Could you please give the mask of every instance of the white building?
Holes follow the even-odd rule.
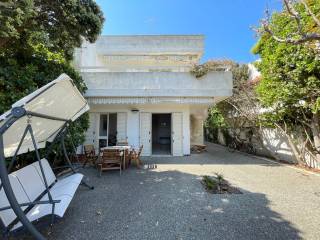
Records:
[[[161,154],[179,156],[190,154],[190,146],[194,144],[203,144],[203,122],[206,117],[208,107],[232,95],[232,74],[228,72],[212,72],[199,79],[188,73],[193,65],[199,63],[204,51],[204,37],[200,35],[170,35],[146,36],[140,35],[138,36],[102,36],[93,44],[85,43],[81,48],[76,50],[75,57],[75,65],[83,77],[87,85],[88,89],[85,95],[90,105],[90,127],[86,136],[86,143],[95,145],[96,147],[116,144],[117,141],[128,141],[129,145],[136,147],[144,145],[143,155],[147,156]]]

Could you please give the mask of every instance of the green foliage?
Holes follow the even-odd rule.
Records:
[[[0,106],[0,112],[4,112],[10,108],[11,104],[42,86],[58,77],[61,73],[65,73],[70,76],[81,93],[84,93],[86,89],[84,82],[78,72],[76,72],[70,64],[59,54],[55,54],[49,51],[43,46],[38,46],[33,49],[34,54],[28,58],[11,57],[0,55],[0,102],[2,103]],[[88,126],[88,116],[82,116],[72,127],[73,137],[77,144],[83,142],[84,138],[83,132]]]
[[[92,42],[96,40],[101,31],[104,19],[101,10],[94,0],[84,0],[80,1],[68,0],[29,0],[23,1],[9,0],[1,1],[0,8],[0,49],[4,50],[20,48],[23,49],[29,48],[29,45],[35,45],[39,43],[45,44],[51,52],[62,51],[68,59],[71,59],[74,47],[79,47],[83,39]]]
[[[228,68],[230,68],[233,66],[234,62],[230,60],[210,60],[202,64],[196,65],[194,65],[190,72],[193,75],[197,78],[200,78],[204,76],[210,72],[215,71],[224,71]]]
[[[215,106],[211,108],[207,111],[209,112],[208,117],[205,123],[205,127],[210,128],[225,128],[227,125],[225,121],[225,119],[219,108],[216,106]]]
[[[214,177],[211,177],[206,175],[202,177],[202,183],[208,191],[213,192],[221,193],[222,188],[223,186],[226,182],[222,174],[217,173],[216,172]]]
[[[233,62],[231,65],[231,69],[233,77],[233,95],[210,109],[209,110],[209,114],[205,126],[210,132],[210,135],[213,141],[217,141],[218,130],[220,130],[224,136],[227,143],[231,140],[229,132],[227,129],[238,129],[245,125],[256,125],[257,120],[258,116],[252,113],[252,111],[256,106],[255,100],[256,100],[255,94],[253,93],[252,86],[248,81],[249,77],[248,72],[248,65],[240,65]]]
[[[259,99],[264,106],[273,109],[272,113],[265,114],[265,119],[269,119],[271,122],[284,120],[294,123],[301,119],[310,118],[311,113],[319,113],[320,91],[320,65],[319,52],[308,44],[302,44],[298,45],[282,43],[276,41],[269,34],[265,33],[259,40],[253,49],[253,52],[260,55],[262,61],[256,64],[262,75],[262,79],[256,89]],[[288,14],[276,13],[272,15],[271,23],[277,36],[284,37],[293,33],[296,28],[296,23],[292,20]],[[302,16],[301,20],[306,28],[311,27],[313,21],[300,4],[296,4],[295,6]],[[308,1],[316,15],[320,13],[320,1]]]
[[[218,185],[217,181],[211,177],[206,175],[204,177],[203,175],[202,182],[207,190],[208,190],[212,191],[217,189]]]
[[[104,18],[99,6],[92,0],[83,0],[79,1],[69,0],[59,0],[55,1],[43,0],[27,0],[23,1],[9,0],[5,0],[0,3],[0,100],[0,113],[10,109],[11,104],[42,86],[53,80],[63,73],[68,74],[73,80],[78,89],[83,93],[87,90],[84,82],[80,75],[75,71],[70,62],[75,47],[79,47],[83,39],[93,43],[97,38],[101,31]],[[84,133],[88,126],[89,119],[86,113],[70,126],[70,132],[76,146],[84,141]],[[56,147],[56,153],[59,154],[59,147]],[[70,150],[70,140],[67,144]]]
[[[10,0],[5,1],[1,1],[0,10],[0,22],[3,24],[0,24],[0,40],[7,38],[14,39],[18,39],[20,35],[19,30],[28,23],[28,19],[33,19],[36,15],[35,7],[34,5],[34,1],[30,0],[20,1]],[[36,24],[31,22],[30,24]]]

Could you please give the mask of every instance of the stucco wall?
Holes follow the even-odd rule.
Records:
[[[296,163],[296,161],[287,139],[279,130],[271,128],[265,128],[263,131],[263,137],[264,149],[258,140],[253,135],[252,142],[254,147],[258,155],[269,157],[273,157],[269,151],[273,152],[279,159],[289,162]],[[316,159],[310,154],[306,151],[305,156],[307,165],[314,168],[320,168],[320,163],[316,161]],[[226,144],[226,140],[224,136],[220,134],[218,137],[219,144],[224,145]],[[237,134],[240,134],[242,139],[246,139],[246,131],[240,131],[238,128]],[[299,143],[299,136],[298,134],[294,137]]]
[[[90,104],[92,113],[107,112],[125,112],[127,116],[127,133],[129,143],[137,147],[139,143],[139,128],[140,122],[139,113],[132,113],[131,108],[138,108],[140,112],[161,113],[168,113],[181,112],[183,120],[183,154],[190,154],[190,111],[206,110],[212,104],[222,100],[232,95],[232,72],[212,72],[198,79],[190,74],[190,68],[195,64],[199,63],[204,51],[204,35],[162,35],[146,36],[137,36],[102,36],[93,44],[86,42],[80,48],[75,50],[74,64],[84,79],[88,88],[85,94]],[[200,144],[203,140],[202,120],[194,123],[192,127],[193,131],[193,142]],[[180,114],[178,119],[175,123],[180,122]],[[180,142],[179,137],[176,142]]]
[[[105,71],[128,71],[132,72],[139,71],[144,71],[164,69],[172,71],[187,71],[194,64],[198,63],[203,53],[204,47],[204,36],[200,35],[138,35],[134,36],[100,36],[95,43],[91,44],[85,41],[81,48],[76,49],[74,59],[75,66],[82,71],[97,69]]]
[[[81,74],[85,81],[88,88],[87,92],[84,94],[88,97],[107,96],[128,96],[132,97],[155,96],[201,97],[224,97],[232,95],[232,76],[231,72],[212,72],[201,78],[197,79],[189,73],[161,72],[154,73],[152,72],[139,73],[141,72],[129,73],[90,73],[86,72]]]

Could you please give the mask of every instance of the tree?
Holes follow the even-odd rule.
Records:
[[[296,146],[296,142],[290,133],[299,126],[304,129],[305,137],[305,146],[309,145],[309,149],[316,155],[318,160],[320,160],[320,132],[319,123],[320,101],[320,63],[317,50],[308,44],[295,44],[285,41],[280,41],[274,37],[274,33],[281,38],[285,38],[295,31],[297,23],[291,20],[288,14],[278,13],[274,13],[271,17],[270,23],[276,31],[263,33],[255,47],[253,48],[253,52],[260,55],[261,61],[256,65],[262,74],[262,78],[256,90],[260,101],[263,106],[272,110],[268,113],[264,114],[265,120],[282,130],[287,136],[290,144],[294,151],[297,158],[300,162],[304,161],[303,153]],[[309,14],[304,13],[301,3],[293,5],[299,13],[301,17],[300,21],[306,26],[313,26],[314,18]],[[320,1],[308,1],[309,6],[313,11],[313,13],[316,17],[320,12]]]
[[[295,44],[300,44],[309,43],[313,44],[320,40],[320,20],[319,16],[320,6],[318,0],[283,0],[284,10],[282,13],[287,19],[293,23],[291,31],[284,34],[279,34],[278,31],[281,31],[276,24],[273,24],[268,10],[267,13],[267,19],[263,19],[261,22],[263,27],[258,30],[259,34],[267,33],[271,35],[276,41],[284,43]]]
[[[260,118],[261,107],[254,89],[257,81],[249,81],[249,70],[248,66],[244,64],[240,65],[232,61],[224,61],[227,62],[233,76],[233,95],[209,109],[209,114],[205,126],[212,134],[215,141],[220,130],[225,136],[227,143],[230,139],[230,137],[239,138],[237,130],[243,130],[245,129],[254,134],[255,138],[259,143],[260,146],[270,153],[275,159],[279,159],[277,155],[270,149],[266,147],[263,141],[266,138],[264,130],[265,124]],[[217,62],[221,64],[221,61]],[[213,64],[215,67],[217,64]]]
[[[0,2],[0,22],[5,24],[0,24],[0,112],[4,112],[17,100],[58,77],[62,73],[68,74],[74,81],[81,93],[85,93],[86,87],[84,81],[72,66],[71,63],[74,48],[81,45],[82,40],[95,41],[101,31],[103,22],[103,15],[97,4],[92,0],[83,0],[79,1],[67,0],[27,0],[23,1],[15,0],[9,0]],[[88,126],[88,115],[85,114],[71,125],[71,133],[77,145],[83,142],[84,138],[84,133]]]
[[[33,55],[21,62],[20,60],[13,57],[9,58],[6,56],[0,56],[0,112],[4,112],[10,108],[11,104],[49,82],[53,80],[62,73],[68,74],[73,80],[78,89],[82,94],[87,89],[82,78],[63,57],[61,54],[54,54],[43,47],[39,47],[33,51]],[[71,129],[73,129],[72,134],[76,144],[79,144],[84,141],[84,136],[83,132],[88,126],[88,116],[85,115],[72,125]]]
[[[62,51],[70,61],[72,57],[73,49],[80,46],[83,39],[94,43],[101,31],[102,25],[104,20],[103,15],[98,5],[92,0],[83,0],[79,1],[69,0],[27,0],[23,1],[17,0],[7,0],[0,3],[0,49],[5,50],[9,48],[28,48],[30,44],[43,43],[47,46],[49,50],[55,52]]]
[[[256,140],[261,148],[268,152],[274,159],[280,160],[277,154],[264,143],[264,140],[269,139],[266,135],[265,129],[271,125],[262,117],[263,108],[261,104],[255,91],[255,88],[258,83],[257,79],[253,79],[249,80],[249,70],[248,65],[241,65],[234,63],[231,69],[233,76],[233,95],[225,100],[217,104],[218,108],[226,120],[227,124],[232,130],[236,135],[235,129],[241,129],[245,128],[249,130],[254,134]]]

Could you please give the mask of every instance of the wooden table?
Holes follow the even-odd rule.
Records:
[[[102,153],[102,151],[107,150],[117,150],[121,151],[121,153],[123,157],[123,167],[125,170],[125,151],[127,150],[129,151],[133,148],[130,146],[110,146],[106,147],[100,148],[100,152],[99,157],[101,157]]]

